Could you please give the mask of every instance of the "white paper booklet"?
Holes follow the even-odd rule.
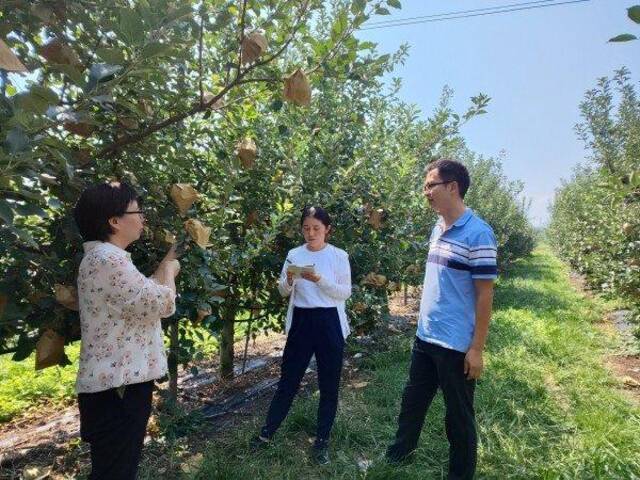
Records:
[[[306,273],[315,274],[315,270],[314,265],[307,265],[303,266],[299,265],[291,264],[287,266],[287,271],[293,274],[294,277],[300,277],[302,273]]]

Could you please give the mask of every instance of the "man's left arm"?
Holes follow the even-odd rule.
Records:
[[[475,315],[476,319],[475,326],[475,330],[471,345],[465,356],[464,367],[464,372],[469,380],[479,378],[483,370],[483,353],[487,338],[492,309],[494,283],[494,279],[476,279],[474,281],[476,300]]]

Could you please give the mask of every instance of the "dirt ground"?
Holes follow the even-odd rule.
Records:
[[[217,360],[208,360],[197,365],[199,372],[195,375],[181,371],[179,379],[179,398],[183,415],[195,411],[207,412],[207,428],[188,436],[189,448],[184,448],[193,454],[204,442],[204,437],[231,426],[248,415],[255,415],[265,411],[277,384],[280,359],[285,341],[285,335],[273,333],[262,336],[251,342],[248,351],[245,373],[241,373],[244,341],[236,343],[236,377],[228,382],[217,377]],[[65,407],[42,405],[31,409],[18,418],[0,426],[0,480],[48,478],[58,480],[72,478],[81,473],[87,473],[89,468],[88,445],[79,440],[79,417],[75,400]],[[402,292],[397,293],[390,301],[391,320],[377,335],[382,337],[399,333],[405,329],[415,328],[419,299],[418,292],[410,288],[406,301]],[[176,465],[168,465],[161,444],[154,441],[160,434],[159,411],[162,407],[162,399],[157,391],[154,395],[154,408],[145,441],[144,461],[153,465],[154,470],[162,474]],[[357,389],[361,383],[356,365],[358,356],[346,355],[342,383]],[[310,393],[316,388],[311,365],[303,382],[301,394]],[[355,345],[361,344],[365,349],[367,344],[376,343],[368,336],[353,339]]]
[[[279,373],[279,364],[285,340],[284,334],[273,334],[256,338],[249,346],[245,373],[241,373],[244,342],[236,344],[236,377],[228,382],[217,378],[217,361],[200,362],[197,376],[182,371],[179,379],[180,401],[184,415],[196,411],[206,413],[206,427],[184,437],[184,450],[193,456],[206,442],[206,438],[228,428],[250,416],[263,414],[274,391]],[[25,478],[31,480],[47,478],[57,480],[72,478],[89,470],[88,446],[79,440],[79,421],[76,403],[72,401],[64,408],[44,405],[31,409],[15,420],[0,426],[0,480]],[[419,306],[420,290],[410,288],[406,300],[403,292],[396,293],[390,300],[390,322],[371,335],[351,339],[357,350],[366,351],[367,347],[378,348],[384,343],[381,338],[415,328]],[[161,442],[156,441],[161,435],[159,411],[163,402],[157,392],[154,396],[154,411],[150,420],[143,461],[162,476],[184,467],[173,463],[176,459],[169,459]],[[620,381],[621,387],[631,400],[640,404],[640,355],[622,351],[607,358],[607,365]],[[342,384],[355,389],[363,382],[357,367],[358,354],[346,355]],[[611,312],[601,323],[601,329],[613,335],[631,336],[631,332],[620,322],[621,312]],[[311,394],[316,388],[312,365],[303,381],[301,395]],[[584,288],[577,277],[574,284],[578,288]]]

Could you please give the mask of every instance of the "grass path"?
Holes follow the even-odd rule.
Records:
[[[640,478],[640,409],[618,392],[619,382],[603,367],[605,356],[619,346],[616,339],[597,325],[604,313],[605,305],[578,292],[570,285],[567,269],[543,245],[529,258],[518,263],[506,278],[500,280],[486,359],[486,371],[477,388],[476,405],[480,440],[478,478],[505,479],[623,479]],[[381,458],[394,433],[402,388],[406,378],[412,335],[394,337],[388,349],[364,358],[359,371],[369,383],[364,389],[342,389],[340,408],[332,439],[332,464],[328,467],[315,467],[308,459],[309,436],[313,434],[317,399],[314,395],[298,399],[270,449],[256,454],[247,450],[248,440],[263,418],[249,418],[234,430],[221,432],[203,446],[204,458],[195,472],[185,476],[203,479],[386,479],[440,479],[446,473],[447,445],[443,424],[443,407],[441,395],[437,396],[428,416],[414,464],[395,468],[388,466]],[[152,468],[144,468],[141,478],[158,478]]]

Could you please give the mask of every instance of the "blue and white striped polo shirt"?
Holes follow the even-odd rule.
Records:
[[[429,252],[426,266],[420,310],[417,335],[421,340],[461,352],[467,352],[472,341],[475,328],[475,307],[476,301],[474,279],[497,279],[497,265],[496,261],[497,247],[495,236],[491,227],[468,208],[448,230],[444,231],[444,223],[441,218],[433,229],[429,242]]]

